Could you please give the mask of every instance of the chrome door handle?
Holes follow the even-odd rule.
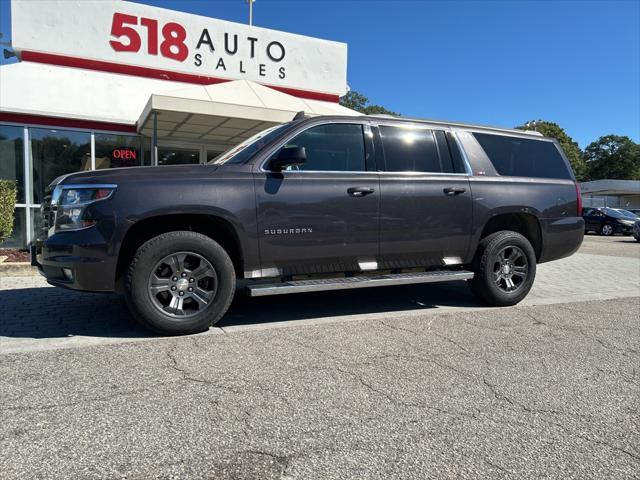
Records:
[[[453,196],[458,195],[463,193],[467,190],[466,189],[461,187],[447,187],[449,188],[444,188],[443,191],[446,195],[451,196]]]
[[[356,197],[362,197],[372,193],[375,191],[373,188],[367,187],[352,187],[347,189],[347,193],[351,196]]]

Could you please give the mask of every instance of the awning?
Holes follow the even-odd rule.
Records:
[[[338,104],[322,101],[301,99],[246,80],[238,80],[218,84],[193,87],[152,94],[142,112],[137,123],[138,132],[151,137],[153,133],[153,114],[157,113],[157,137],[164,139],[198,141],[223,145],[233,145],[270,126],[290,121],[298,112],[303,111],[310,115],[359,115],[361,114]]]

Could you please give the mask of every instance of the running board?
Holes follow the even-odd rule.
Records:
[[[331,279],[316,279],[291,281],[279,283],[259,284],[247,286],[249,296],[253,297],[297,293],[373,287],[440,282],[459,280],[468,280],[473,278],[474,273],[470,271],[431,271],[433,272],[415,273],[393,274],[374,276],[368,276],[364,275]]]

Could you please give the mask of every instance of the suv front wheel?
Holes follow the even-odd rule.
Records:
[[[156,236],[145,243],[138,249],[130,265],[126,279],[125,296],[129,307],[136,320],[145,327],[157,333],[168,335],[177,335],[194,333],[203,331],[218,321],[226,312],[233,298],[235,290],[235,274],[232,262],[225,250],[214,240],[202,234],[190,231],[173,231]]]
[[[521,234],[511,231],[500,231],[487,236],[481,241],[474,262],[474,278],[468,282],[471,290],[481,300],[489,304],[497,306],[509,306],[519,303],[529,292],[534,282],[536,271],[536,257],[533,248],[528,240]]]

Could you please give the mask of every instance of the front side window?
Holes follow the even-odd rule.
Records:
[[[315,126],[306,130],[287,142],[285,147],[304,147],[307,161],[299,167],[289,167],[289,169],[308,171],[365,171],[365,150],[363,126],[359,124],[343,124],[339,123]]]
[[[391,126],[379,126],[382,141],[387,172],[413,172],[440,173],[444,171],[452,171],[452,166],[446,169],[442,167],[435,139],[432,130],[409,127]]]

